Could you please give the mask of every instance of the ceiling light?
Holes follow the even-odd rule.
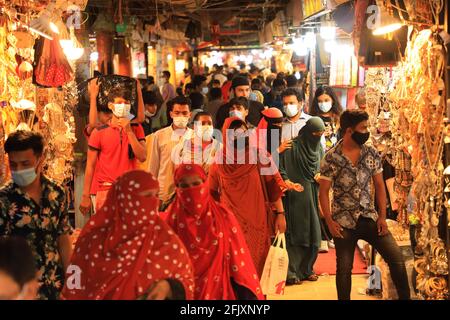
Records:
[[[389,14],[384,7],[381,6],[381,8],[377,13],[376,25],[374,31],[372,32],[375,36],[382,35],[393,32],[401,28],[403,25],[400,20],[390,15]]]
[[[327,40],[331,40],[335,39],[336,35],[336,27],[332,21],[330,20],[328,21],[326,21],[322,22],[322,24],[320,28],[320,35],[322,39]]]

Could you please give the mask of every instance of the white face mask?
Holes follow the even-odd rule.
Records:
[[[297,105],[293,104],[289,104],[284,106],[284,110],[285,114],[289,117],[293,117],[297,115],[299,113],[299,109]]]
[[[326,101],[328,102],[319,102],[318,105],[320,110],[324,113],[326,113],[330,111],[332,107],[332,102],[330,101]]]
[[[182,117],[175,117],[173,118],[173,122],[176,127],[182,128],[186,128],[189,122],[189,117],[184,117],[180,116]]]
[[[112,104],[114,105],[113,114],[118,118],[129,118],[130,116],[131,105],[129,104],[122,103],[120,104]]]
[[[152,113],[148,111],[145,111],[145,116],[149,118],[153,117],[154,115],[155,117],[156,112]]]
[[[11,170],[11,175],[14,182],[16,184],[20,187],[25,187],[29,185],[34,182],[37,177],[37,173],[35,168],[34,167],[26,169],[15,171]]]
[[[244,115],[241,111],[235,110],[233,110],[229,112],[229,116],[232,117],[236,117],[240,118],[240,119],[245,121],[245,119]]]
[[[203,89],[202,87],[202,93],[205,95],[207,95],[209,91],[209,88],[208,87],[204,87]]]
[[[202,138],[203,141],[208,141],[212,140],[213,136],[214,130],[213,126],[207,125],[203,126],[196,126],[196,135],[201,138]]]

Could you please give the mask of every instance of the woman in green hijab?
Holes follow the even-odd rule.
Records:
[[[293,141],[292,148],[284,152],[280,157],[280,173],[287,184],[298,183],[304,187],[304,192],[287,191],[284,201],[284,206],[286,210],[287,230],[287,249],[289,257],[289,267],[287,281],[287,285],[300,284],[304,280],[317,281],[318,277],[314,274],[313,266],[317,258],[321,240],[321,232],[318,212],[319,208],[318,199],[318,185],[315,179],[320,169],[320,162],[324,154],[323,148],[320,141],[325,129],[324,122],[318,117],[312,117],[300,131],[298,137]]]

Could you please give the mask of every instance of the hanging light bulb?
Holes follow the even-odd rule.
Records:
[[[377,8],[381,8],[377,14],[376,25],[375,29],[372,33],[376,36],[382,35],[393,32],[401,28],[403,25],[400,20],[390,15],[385,8],[382,5]]]
[[[70,26],[70,40],[71,44],[70,45],[67,41],[65,44],[65,48],[64,46],[63,49],[64,53],[69,60],[76,60],[80,59],[83,55],[84,53],[84,49],[77,39],[74,32],[74,28]]]
[[[294,38],[292,48],[297,56],[306,56],[308,53],[308,48],[305,39],[305,37],[300,37],[298,38]]]
[[[306,47],[311,49],[315,47],[316,43],[316,36],[314,32],[307,32],[304,38],[305,43]]]
[[[99,55],[99,53],[97,52],[92,52],[90,55],[90,61],[98,61]]]
[[[330,20],[328,21],[326,21],[322,22],[320,29],[320,35],[322,39],[327,40],[334,40],[336,36],[336,27],[332,21]]]

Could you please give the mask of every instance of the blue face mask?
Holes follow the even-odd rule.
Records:
[[[229,112],[229,116],[232,117],[236,117],[240,118],[240,119],[245,121],[245,119],[244,115],[241,111],[235,110],[233,110]]]
[[[34,182],[37,177],[36,169],[34,167],[26,169],[17,171],[11,171],[12,178],[15,184],[16,184],[21,187],[25,187],[29,185]]]

